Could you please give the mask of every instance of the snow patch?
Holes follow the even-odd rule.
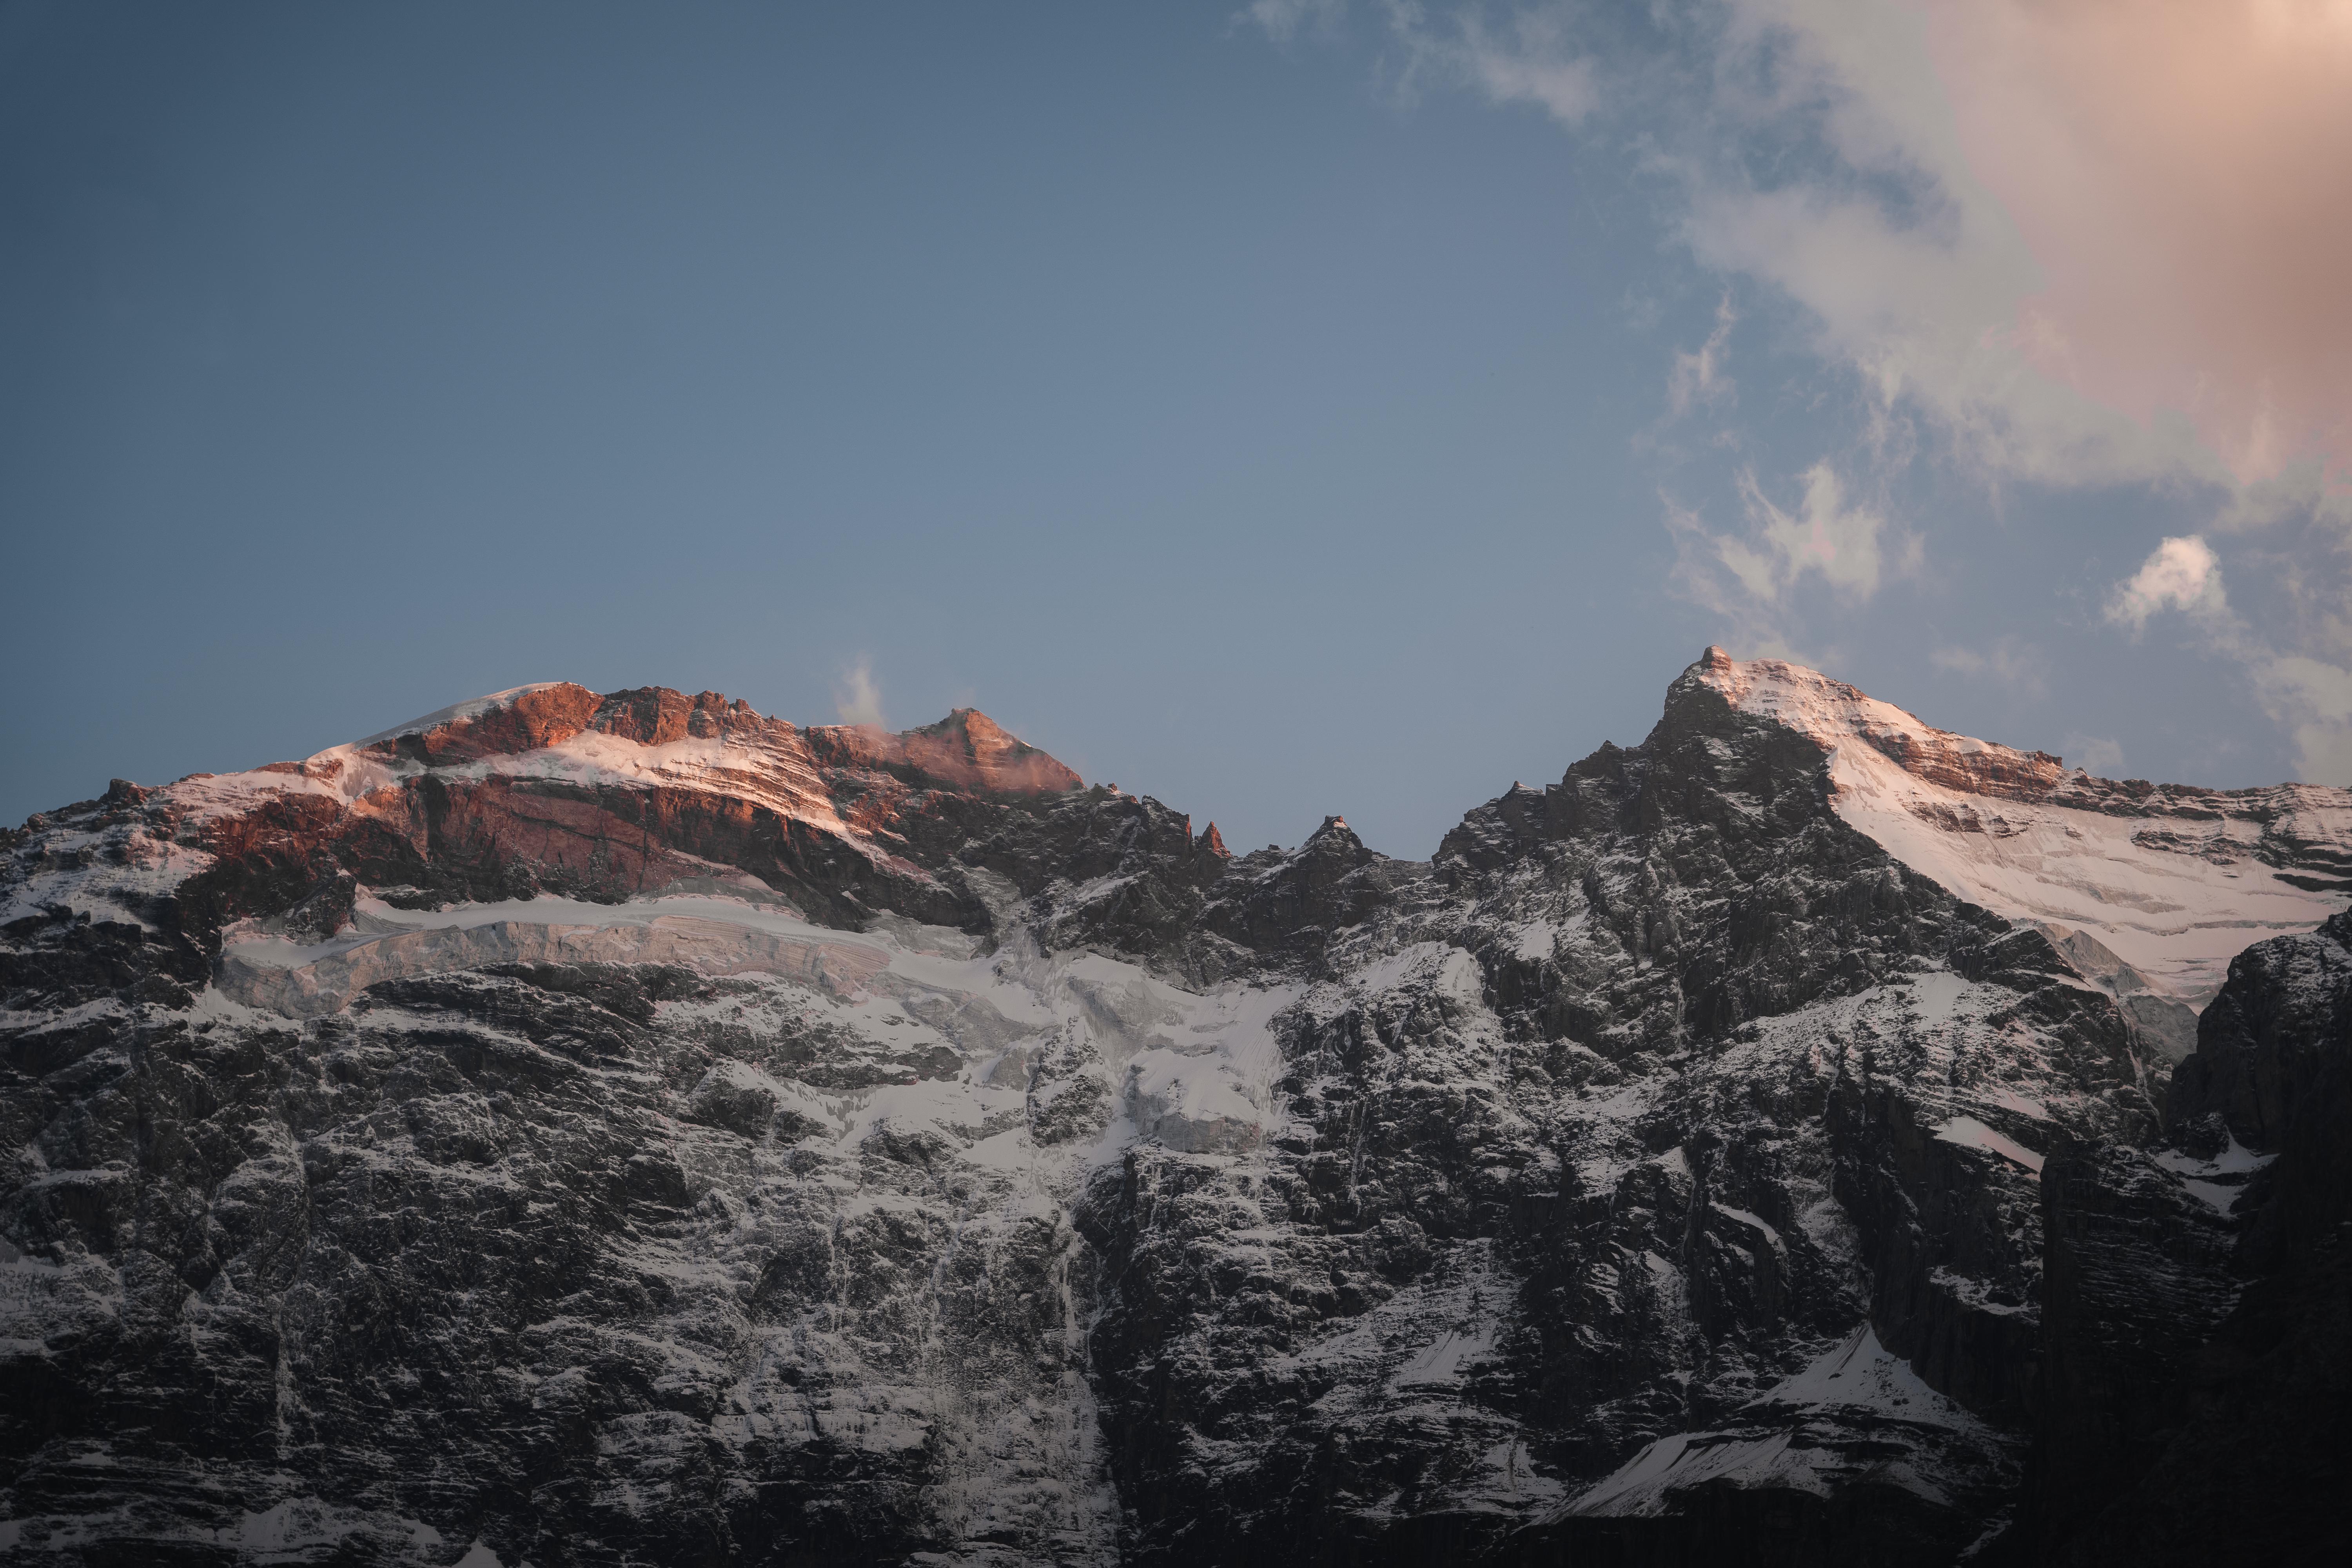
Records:
[[[1950,1118],[1934,1129],[1934,1136],[1940,1141],[1984,1150],[2000,1155],[2039,1175],[2044,1164],[2044,1157],[2031,1151],[1975,1118],[1963,1115]]]
[[[1780,1488],[1826,1497],[1845,1479],[1849,1462],[1838,1447],[1817,1440],[1806,1428],[1827,1422],[1882,1428],[1892,1423],[1914,1432],[1982,1443],[1987,1436],[1981,1424],[1956,1403],[1930,1389],[1905,1362],[1885,1351],[1867,1324],[1805,1368],[1759,1396],[1741,1411],[1742,1424],[1721,1432],[1675,1434],[1654,1441],[1572,1503],[1566,1513],[1587,1517],[1654,1517],[1675,1511],[1678,1493],[1713,1482],[1748,1489]],[[1873,1460],[1877,1476],[1934,1503],[1950,1500],[1925,1447],[1906,1457]]]

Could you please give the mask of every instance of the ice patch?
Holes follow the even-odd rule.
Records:
[[[2048,1109],[2042,1101],[2021,1095],[2006,1084],[1994,1084],[1983,1092],[1983,1098],[1992,1104],[2035,1121],[2049,1121],[2053,1120]]]
[[[1907,1362],[1885,1350],[1867,1324],[1801,1371],[1782,1381],[1753,1402],[1753,1407],[1785,1405],[1811,1409],[1854,1405],[1916,1421],[1965,1429],[1975,1428],[1980,1424],[1959,1405],[1926,1384]]]
[[[1775,1250],[1784,1249],[1785,1244],[1777,1229],[1759,1216],[1750,1212],[1724,1204],[1710,1202],[1708,1207],[1714,1212],[1738,1221],[1761,1235]]]
[[[1982,1442],[1987,1429],[1961,1406],[1928,1387],[1905,1362],[1885,1351],[1867,1324],[1805,1368],[1764,1393],[1741,1411],[1743,1425],[1726,1431],[1670,1436],[1654,1440],[1570,1506],[1568,1514],[1589,1517],[1656,1517],[1679,1507],[1675,1495],[1714,1481],[1745,1489],[1784,1488],[1825,1497],[1832,1494],[1848,1462],[1837,1447],[1822,1443],[1803,1430],[1811,1422],[1857,1419],[1864,1426],[1891,1421],[1917,1431]],[[1938,1504],[1949,1499],[1922,1454],[1874,1461],[1880,1478]],[[1787,1429],[1772,1430],[1765,1423],[1791,1422]]]
[[[1984,1150],[2000,1155],[2037,1174],[2042,1170],[2044,1157],[2034,1152],[1974,1118],[1963,1115],[1953,1117],[1934,1129],[1934,1136],[1940,1141]]]

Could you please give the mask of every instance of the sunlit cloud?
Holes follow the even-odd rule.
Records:
[[[1668,502],[1675,589],[1759,649],[1787,650],[1803,620],[1793,596],[1809,581],[1852,605],[1917,562],[1920,545],[1850,492],[1884,492],[1924,452],[1995,492],[2012,480],[2070,489],[2142,485],[2210,500],[2201,531],[2165,541],[2106,598],[2106,624],[2134,637],[2175,615],[2192,641],[2240,667],[2262,707],[2294,738],[2305,778],[2352,778],[2352,0],[1659,0],[1622,9],[1551,0],[1374,0],[1352,12],[1383,30],[1382,69],[1402,90],[1444,83],[1541,110],[1582,137],[1609,137],[1655,183],[1667,231],[1758,313],[1770,311],[1853,389],[1848,458],[1810,470],[1793,500],[1740,475],[1744,528],[1710,527],[1698,508]],[[1733,399],[1730,289],[1711,332],[1665,365],[1668,417]],[[2030,689],[2033,673],[1993,647],[1943,649],[1942,668]],[[1267,32],[1337,26],[1343,5],[1268,2]],[[2255,618],[2232,603],[2211,540],[2292,540],[2231,556]]]
[[[1954,451],[1990,474],[2073,485],[2189,475],[2222,480],[2228,470],[2197,446],[2185,418],[2145,422],[2099,401],[2039,365],[2018,331],[2021,305],[2045,285],[2045,275],[2023,232],[1970,167],[1931,47],[1927,10],[1877,0],[1729,0],[1719,29],[1690,24],[1710,52],[1694,89],[1702,94],[1678,130],[1660,132],[1651,165],[1682,193],[1681,236],[1704,265],[1761,280],[1802,309],[1817,354],[1851,371],[1864,397],[1880,410],[1919,416]],[[1757,177],[1748,151],[1771,144],[1807,150],[1770,182]],[[1677,12],[1695,18],[1715,9],[1696,5]]]
[[[2294,458],[2317,458],[2352,479],[2352,3],[2332,0],[1949,0],[1927,8],[1931,58],[1946,89],[1968,167],[2020,229],[2042,273],[2042,286],[2020,303],[2016,337],[2042,371],[2143,422],[2168,410],[2186,416],[2242,482],[2270,477]]]
[[[1560,4],[1433,5],[1396,0],[1374,9],[1405,58],[1404,79],[1471,84],[1496,102],[1535,102],[1571,127],[1604,110],[1637,129],[1645,164],[1680,192],[1680,234],[1704,263],[1767,282],[1808,311],[1818,348],[1884,405],[1910,404],[1991,472],[2063,483],[2103,483],[2178,476],[2250,483],[2302,458],[2352,474],[2352,317],[2340,279],[2352,273],[2352,0],[1663,0],[1651,10],[1670,60],[1606,54],[1588,8]],[[1248,14],[1278,37],[1339,16],[1338,0],[1265,0]],[[1664,82],[1676,84],[1670,115],[1656,113]],[[1762,160],[1752,154],[1774,145],[1803,154]]]

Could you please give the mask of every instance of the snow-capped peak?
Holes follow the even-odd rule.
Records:
[[[2253,941],[2314,928],[2345,904],[2342,868],[2352,862],[2352,791],[2302,784],[2230,792],[2111,782],[2064,767],[2060,758],[1937,730],[1901,709],[1804,667],[1776,660],[1737,661],[1712,647],[1676,684],[1711,689],[1736,710],[1803,733],[1826,752],[1834,811],[1906,866],[1996,914],[2045,929],[2090,979],[2154,1004],[2200,1009],[2223,980],[2230,959]]]
[[[1688,674],[1699,683],[1715,689],[1739,711],[1769,719],[1806,735],[1828,751],[1858,739],[1916,775],[1970,793],[2011,798],[2038,797],[2056,788],[2069,776],[2061,758],[2040,751],[2023,751],[1935,728],[1908,711],[1802,666],[1778,660],[1733,661],[1720,647],[1710,647]]]

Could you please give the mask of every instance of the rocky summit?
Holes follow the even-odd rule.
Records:
[[[785,724],[714,693],[519,688],[293,763],[109,791],[0,837],[0,1555],[23,1563],[747,1564],[2217,1564],[2352,1559],[2352,794],[2309,785],[2227,793],[2092,778],[2053,757],[1952,735],[1806,668],[1709,652],[1672,684],[1654,731],[1471,809],[1426,863],[1377,854],[1335,815],[1297,847],[1241,855],[1159,801],[1095,786],[971,710],[910,732]]]

